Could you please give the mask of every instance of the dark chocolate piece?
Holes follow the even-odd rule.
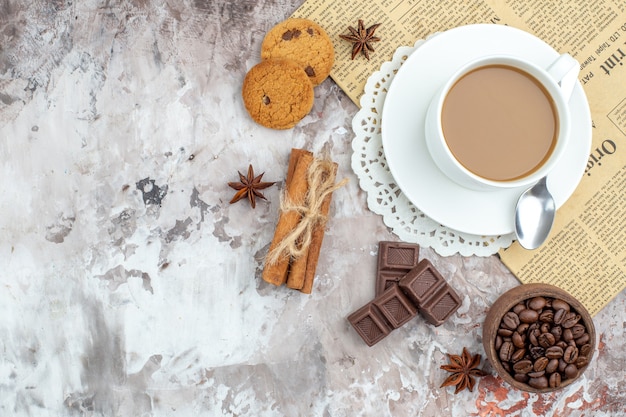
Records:
[[[381,241],[379,244],[378,267],[375,292],[376,296],[380,295],[389,287],[399,282],[403,276],[417,265],[419,254],[419,245],[403,242]]]
[[[420,314],[430,323],[436,326],[440,326],[442,324],[460,307],[461,303],[460,298],[454,290],[446,283],[443,287],[424,302],[420,307]]]
[[[403,325],[417,315],[417,309],[400,289],[397,285],[393,285],[380,295],[376,297],[372,302],[381,312],[390,324],[393,329],[395,329]]]
[[[414,268],[410,271],[399,281],[399,286],[417,307],[422,307],[426,300],[446,284],[445,280],[439,272],[435,268],[429,260],[424,259]]]
[[[353,313],[348,318],[348,320],[367,345],[370,346],[374,345],[388,335],[392,329],[389,326],[376,306],[375,306],[372,301]]]
[[[405,276],[408,271],[401,271],[379,271],[377,277],[376,286],[376,290],[375,295],[379,296],[389,288],[398,284],[401,279]]]
[[[379,258],[378,265],[381,270],[399,269],[410,270],[417,264],[419,253],[419,245],[401,242],[381,241],[379,244]]]

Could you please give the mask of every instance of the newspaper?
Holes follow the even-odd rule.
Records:
[[[410,46],[429,35],[461,25],[477,23],[505,24],[533,33],[562,53],[569,53],[581,63],[579,80],[589,101],[593,123],[592,148],[583,178],[571,198],[558,210],[556,221],[548,241],[539,249],[532,251],[525,250],[516,243],[499,253],[500,258],[522,283],[543,282],[561,287],[579,299],[593,316],[626,286],[626,3],[621,0],[570,0],[562,2],[546,2],[542,0],[500,0],[468,1],[380,0],[347,4],[331,0],[308,0],[294,13],[293,17],[307,17],[317,22],[327,30],[335,46],[336,60],[331,76],[357,105],[368,77],[393,55],[398,46]],[[339,34],[346,34],[348,26],[356,27],[360,18],[366,27],[376,23],[382,23],[376,33],[383,41],[373,44],[376,49],[368,60],[361,56],[354,60],[350,57],[351,44],[339,38]]]

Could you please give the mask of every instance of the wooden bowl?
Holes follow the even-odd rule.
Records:
[[[563,388],[580,378],[591,361],[596,349],[596,334],[593,320],[584,306],[576,299],[564,290],[548,284],[525,284],[514,288],[500,296],[489,310],[483,326],[483,343],[487,358],[501,378],[512,386],[524,391],[539,393],[552,392]],[[496,349],[496,340],[501,321],[505,314],[518,304],[539,296],[554,299],[561,299],[570,305],[571,309],[576,311],[581,317],[579,322],[585,326],[590,337],[587,343],[591,345],[590,352],[587,356],[588,360],[586,365],[580,367],[576,377],[562,380],[560,386],[556,387],[536,388],[515,379],[504,367],[500,359],[499,353]]]

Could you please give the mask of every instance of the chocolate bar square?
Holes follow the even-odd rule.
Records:
[[[378,296],[384,292],[390,287],[398,284],[401,279],[405,276],[408,271],[401,271],[379,271],[377,277],[376,284],[376,288],[375,295]]]
[[[443,286],[447,284],[442,276],[435,268],[429,260],[424,259],[414,268],[410,271],[400,280],[399,285],[402,290],[415,305],[421,307],[425,300],[426,300]]]
[[[379,244],[379,255],[378,266],[379,270],[409,270],[413,268],[417,265],[419,254],[419,245],[401,242],[381,241]]]
[[[403,293],[397,285],[393,285],[382,294],[374,299],[372,303],[379,309],[390,324],[393,329],[395,329],[403,325],[417,315],[417,309]]]
[[[419,245],[415,244],[401,242],[381,241],[379,244],[379,251],[378,268],[376,278],[375,296],[379,296],[389,287],[398,283],[405,274],[416,266],[418,262],[419,252]]]
[[[424,303],[420,308],[420,314],[430,323],[436,326],[440,326],[442,324],[460,307],[461,303],[460,296],[447,284],[435,294],[424,302]]]
[[[353,313],[348,318],[348,320],[356,331],[369,347],[377,343],[389,334],[392,329],[389,326],[376,306],[375,306],[372,301]]]

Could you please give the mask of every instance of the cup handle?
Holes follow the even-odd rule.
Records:
[[[564,97],[568,101],[573,91],[574,86],[578,80],[578,76],[580,69],[580,65],[570,54],[564,53],[547,68],[547,71],[560,86]]]

